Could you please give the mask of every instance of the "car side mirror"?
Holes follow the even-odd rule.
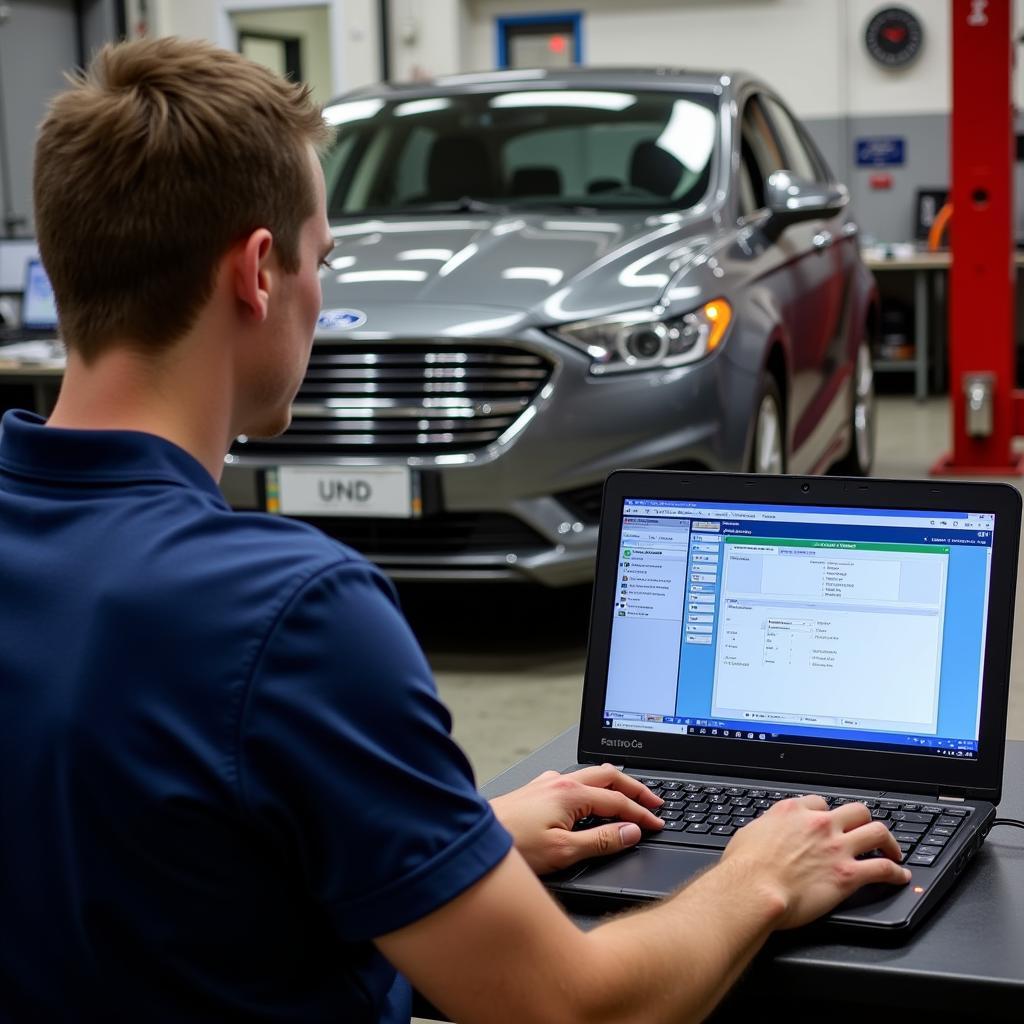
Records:
[[[766,206],[771,214],[762,227],[772,241],[778,238],[787,227],[798,222],[834,216],[844,209],[849,200],[848,191],[844,185],[836,183],[820,183],[801,178],[785,169],[771,173],[766,182]]]

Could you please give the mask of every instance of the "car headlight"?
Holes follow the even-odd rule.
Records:
[[[678,366],[698,361],[713,352],[725,339],[732,317],[731,305],[725,300],[718,298],[687,314],[667,318],[656,310],[635,311],[568,324],[552,329],[555,335],[587,353],[593,360],[589,371],[596,375]]]

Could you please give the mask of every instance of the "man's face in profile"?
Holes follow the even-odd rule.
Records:
[[[319,271],[321,264],[334,246],[327,218],[324,177],[314,150],[309,146],[308,153],[316,203],[314,213],[303,223],[299,238],[300,267],[296,273],[288,274],[272,259],[272,288],[267,318],[262,327],[251,362],[245,406],[252,410],[252,421],[240,431],[256,438],[276,436],[286,430],[291,420],[291,404],[305,375],[322,300]]]

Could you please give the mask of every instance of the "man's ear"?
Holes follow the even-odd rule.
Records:
[[[271,256],[273,245],[273,235],[265,228],[258,228],[236,246],[233,273],[233,282],[236,298],[246,314],[260,323],[267,318],[270,294],[274,283]]]

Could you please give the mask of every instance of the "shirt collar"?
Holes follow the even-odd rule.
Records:
[[[203,489],[224,502],[218,485],[201,463],[183,449],[164,438],[138,431],[116,430],[85,430],[48,427],[41,416],[22,410],[9,410],[0,422],[0,468],[19,476],[55,482],[68,481],[112,483],[166,482]]]

